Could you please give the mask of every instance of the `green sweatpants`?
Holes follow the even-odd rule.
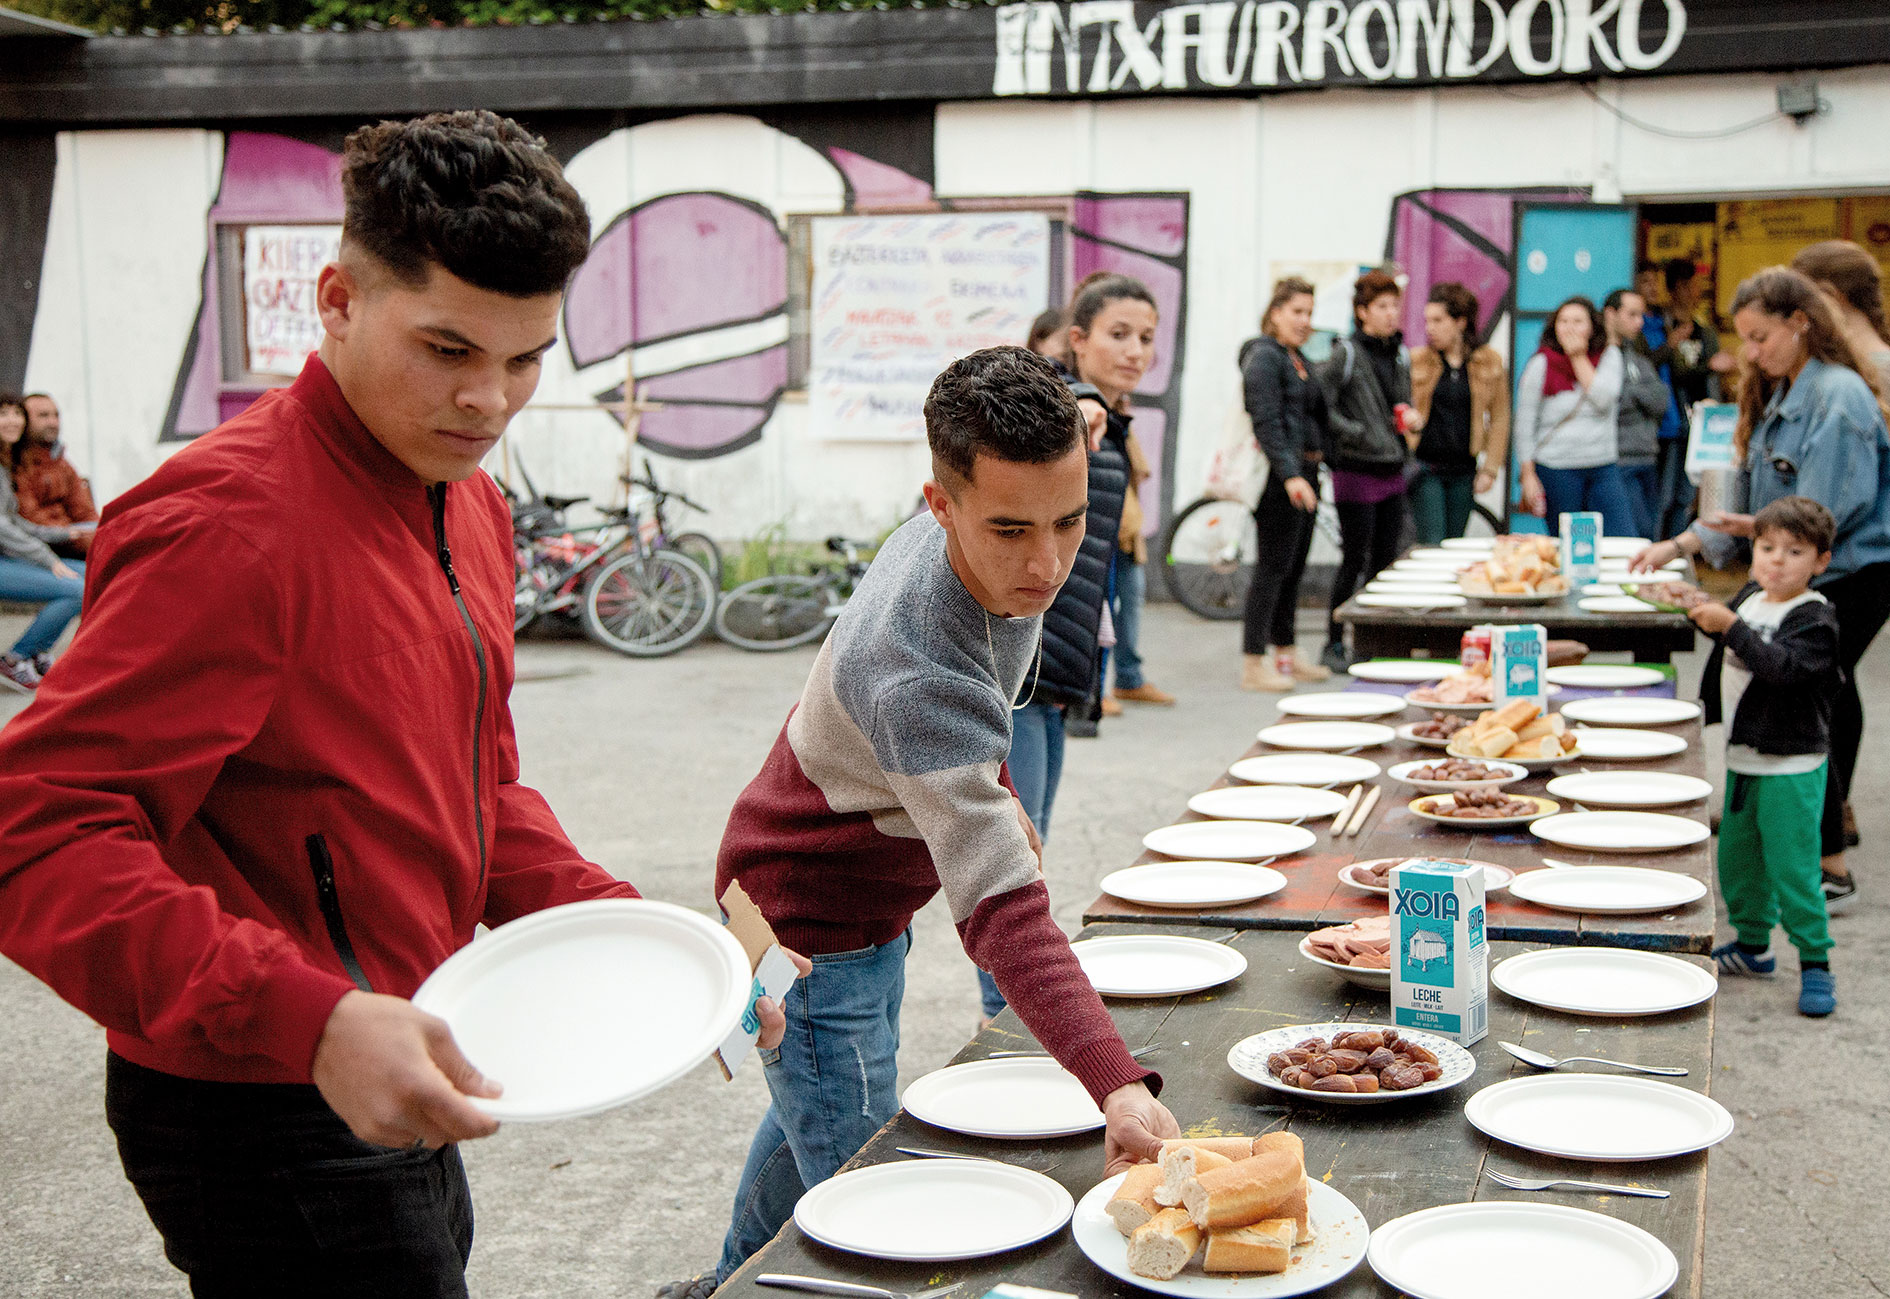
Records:
[[[1827,776],[1825,764],[1805,774],[1755,776],[1729,772],[1718,844],[1718,873],[1730,920],[1741,942],[1760,948],[1769,945],[1773,928],[1781,923],[1802,960],[1825,960],[1832,945],[1821,884],[1820,823]]]

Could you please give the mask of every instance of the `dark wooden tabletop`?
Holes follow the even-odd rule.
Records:
[[[1232,933],[1231,945],[1248,959],[1247,973],[1228,985],[1183,998],[1108,1003],[1129,1045],[1160,1044],[1147,1063],[1164,1077],[1162,1097],[1188,1135],[1251,1134],[1287,1127],[1303,1137],[1309,1173],[1353,1200],[1374,1230],[1403,1215],[1439,1205],[1500,1199],[1589,1209],[1642,1227],[1672,1248],[1681,1268],[1673,1296],[1701,1295],[1706,1154],[1634,1164],[1597,1164],[1540,1156],[1495,1142],[1471,1126],[1462,1109],[1477,1090],[1536,1072],[1503,1053],[1497,1042],[1509,1040],[1557,1056],[1592,1055],[1689,1069],[1677,1084],[1704,1094],[1711,1080],[1713,1005],[1632,1021],[1579,1017],[1543,1010],[1491,990],[1489,1036],[1471,1048],[1478,1065],[1474,1078],[1447,1092],[1371,1106],[1339,1106],[1277,1093],[1237,1076],[1225,1062],[1230,1047],[1255,1032],[1302,1023],[1386,1021],[1387,997],[1356,989],[1300,958],[1291,934],[1249,930]],[[950,1299],[973,1299],[1001,1281],[1091,1298],[1143,1294],[1089,1263],[1065,1227],[1035,1246],[959,1263],[915,1265],[887,1262],[836,1251],[809,1241],[792,1224],[717,1292],[728,1299],[784,1293],[752,1284],[761,1272],[791,1273],[913,1291],[958,1284]],[[993,1158],[1045,1173],[1079,1199],[1103,1177],[1102,1133],[1043,1141],[1007,1142],[968,1137],[931,1127],[902,1112],[846,1167],[850,1169],[904,1159],[894,1147],[913,1145]],[[1514,1192],[1483,1178],[1486,1167],[1528,1177],[1564,1177],[1669,1190],[1671,1198],[1659,1200],[1570,1191]],[[992,1050],[1031,1044],[1009,1010],[959,1054],[955,1064],[981,1059]],[[1387,1299],[1395,1294],[1363,1261],[1346,1279],[1318,1293],[1338,1299]],[[1491,946],[1491,965],[1540,945],[1498,942]],[[1084,938],[1149,931],[1137,926],[1099,926],[1084,930]],[[1228,929],[1169,930],[1211,939],[1229,937]]]
[[[1480,624],[1542,624],[1551,638],[1579,640],[1596,652],[1628,651],[1639,661],[1664,663],[1695,646],[1695,629],[1685,615],[1656,610],[1628,613],[1601,613],[1580,609],[1578,601],[1583,598],[1578,591],[1546,604],[1504,605],[1469,599],[1460,608],[1419,610],[1366,607],[1354,596],[1338,608],[1335,618],[1352,630],[1354,656],[1360,658],[1404,656],[1417,649],[1436,656],[1455,658],[1463,629]]]
[[[1382,774],[1370,783],[1383,789],[1378,803],[1358,836],[1335,840],[1333,819],[1306,824],[1318,840],[1303,853],[1270,862],[1288,880],[1285,890],[1246,905],[1208,910],[1166,910],[1140,906],[1103,893],[1084,909],[1084,923],[1199,924],[1306,931],[1385,912],[1384,896],[1359,890],[1339,880],[1338,871],[1348,863],[1390,857],[1431,856],[1488,861],[1521,872],[1542,868],[1543,855],[1574,863],[1647,867],[1684,874],[1708,884],[1707,895],[1675,912],[1605,916],[1553,911],[1518,900],[1506,891],[1489,894],[1486,903],[1491,938],[1558,944],[1616,945],[1663,951],[1705,953],[1711,949],[1715,922],[1712,839],[1689,848],[1640,855],[1583,852],[1546,843],[1522,828],[1514,830],[1460,830],[1423,820],[1408,807],[1421,793]],[[1584,770],[1660,771],[1706,777],[1700,723],[1695,721],[1659,729],[1683,736],[1689,743],[1684,753],[1651,762],[1604,762],[1583,757],[1505,788],[1540,796],[1552,776]],[[1442,758],[1444,751],[1396,740],[1361,752],[1386,770],[1406,760]],[[1707,824],[1714,801],[1652,809]],[[1336,678],[1337,687],[1403,693],[1409,686],[1382,686]],[[1430,715],[1419,708],[1381,720],[1395,727]],[[1556,697],[1552,706],[1577,698],[1614,693],[1571,689]],[[1293,721],[1263,704],[1256,713],[1264,723]],[[1241,756],[1287,752],[1257,742]],[[1664,687],[1617,693],[1673,695],[1672,683]],[[1169,860],[1146,851],[1129,865]],[[1223,773],[1213,788],[1245,783]],[[1207,820],[1183,808],[1176,822]],[[1330,684],[1305,688],[1307,693],[1335,688]]]

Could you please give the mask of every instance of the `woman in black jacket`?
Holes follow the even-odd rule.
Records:
[[[1314,286],[1300,277],[1286,277],[1277,282],[1261,323],[1263,336],[1244,347],[1241,357],[1245,406],[1270,472],[1255,511],[1260,556],[1249,588],[1244,616],[1242,688],[1259,691],[1289,691],[1297,681],[1320,681],[1330,676],[1330,670],[1312,662],[1296,646],[1294,625],[1300,584],[1311,543],[1319,497],[1319,473],[1326,449],[1324,397],[1299,350],[1312,334]]]

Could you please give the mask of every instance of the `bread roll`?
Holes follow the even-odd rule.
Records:
[[[1502,753],[1493,756],[1499,758],[1528,760],[1547,759],[1559,757],[1562,751],[1561,738],[1554,735],[1543,735],[1535,738],[1521,741]]]
[[[1453,745],[1463,752],[1481,758],[1498,758],[1517,743],[1517,733],[1506,727],[1497,727],[1477,735],[1471,736]]]
[[[1515,700],[1484,716],[1489,717],[1496,726],[1516,730],[1526,725],[1537,717],[1541,709],[1530,700]]]
[[[1171,1279],[1183,1270],[1199,1247],[1201,1234],[1186,1212],[1177,1208],[1165,1209],[1133,1233],[1127,1245],[1127,1259],[1130,1270],[1138,1275],[1163,1280]]]
[[[1252,1225],[1209,1232],[1203,1270],[1212,1273],[1282,1273],[1291,1265],[1291,1250],[1296,1240],[1296,1229],[1293,1220],[1282,1218],[1263,1221]]]
[[[1182,1190],[1187,1182],[1202,1173],[1229,1166],[1236,1161],[1226,1156],[1200,1146],[1183,1142],[1164,1149],[1160,1162],[1163,1180],[1154,1192],[1155,1201],[1160,1206],[1171,1207],[1182,1204]],[[1246,1146],[1250,1158],[1252,1143],[1248,1139]]]
[[[1274,1150],[1283,1150],[1288,1152],[1303,1165],[1304,1157],[1304,1147],[1300,1137],[1289,1131],[1280,1130],[1267,1133],[1254,1140],[1252,1154],[1259,1155]]]
[[[1272,1210],[1295,1192],[1304,1180],[1303,1160],[1290,1150],[1272,1149],[1248,1159],[1191,1178],[1183,1188],[1183,1203],[1198,1226],[1207,1229],[1247,1226],[1273,1215]]]
[[[1166,1155],[1173,1149],[1184,1146],[1210,1151],[1231,1161],[1248,1158],[1257,1152],[1257,1139],[1243,1136],[1225,1136],[1166,1139],[1161,1144],[1162,1155]]]
[[[1154,1193],[1163,1182],[1163,1172],[1157,1164],[1142,1164],[1129,1170],[1115,1195],[1106,1206],[1106,1210],[1120,1232],[1127,1237],[1161,1211],[1154,1198]]]
[[[1296,1244],[1308,1244],[1315,1239],[1315,1233],[1310,1221],[1309,1208],[1310,1180],[1303,1177],[1300,1187],[1289,1197],[1271,1210],[1272,1216],[1293,1219],[1297,1229]]]

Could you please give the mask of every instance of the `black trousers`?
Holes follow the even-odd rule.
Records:
[[[417,1152],[373,1146],[354,1137],[312,1086],[204,1082],[151,1071],[111,1053],[107,1062],[106,1109],[125,1171],[162,1238],[168,1259],[187,1276],[197,1299],[245,1299],[260,1295],[319,1299],[463,1299],[474,1226],[470,1192],[456,1147]]]
[[[1295,624],[1299,588],[1314,533],[1315,515],[1292,506],[1279,475],[1270,475],[1254,512],[1258,539],[1256,566],[1247,594],[1243,626],[1243,652],[1253,654],[1264,653],[1269,646],[1291,648],[1296,641]],[[1317,482],[1316,476],[1308,476],[1308,482]]]
[[[1402,539],[1406,517],[1406,497],[1402,491],[1375,504],[1338,504],[1336,508],[1340,524],[1342,556],[1331,593],[1329,629],[1329,642],[1339,643],[1343,630],[1336,615],[1339,607],[1363,585],[1396,560]]]
[[[1817,588],[1833,606],[1839,624],[1839,655],[1846,679],[1833,698],[1827,789],[1821,825],[1821,853],[1827,857],[1845,851],[1842,806],[1848,798],[1862,738],[1864,715],[1855,677],[1857,665],[1890,615],[1890,562],[1873,564]]]

